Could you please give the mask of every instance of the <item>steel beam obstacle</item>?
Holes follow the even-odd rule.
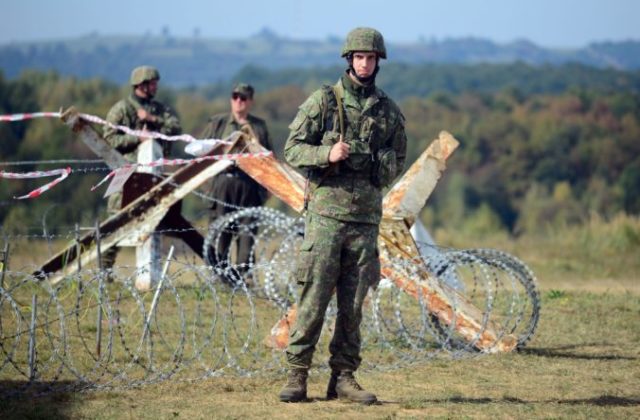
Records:
[[[418,300],[438,323],[452,329],[465,340],[482,352],[505,352],[515,349],[519,341],[514,335],[496,333],[502,329],[495,322],[484,319],[484,314],[458,291],[437,280],[437,276],[425,263],[409,230],[440,178],[446,166],[446,161],[459,144],[448,132],[442,132],[386,195],[383,202],[383,213],[378,240],[381,264],[381,276],[391,281],[401,290]],[[179,235],[198,255],[203,256],[203,239],[180,214],[179,201],[212,177],[217,175],[233,163],[228,160],[205,160],[188,164],[165,178],[132,177],[123,187],[123,209],[99,224],[102,251],[114,246],[145,243],[151,233],[163,226],[180,230]],[[303,212],[305,178],[286,164],[277,160],[274,155],[261,155],[265,150],[258,141],[241,132],[236,134],[229,145],[218,145],[208,155],[248,152],[249,156],[236,158],[236,165],[295,211]],[[70,245],[47,261],[35,274],[56,283],[96,258],[96,232],[89,232]],[[79,117],[75,110],[68,110],[62,117],[89,147],[102,157],[112,167],[121,167],[126,161],[107,145],[94,129]],[[289,328],[296,316],[296,306],[292,305],[283,318],[278,321],[264,342],[271,347],[282,349],[286,347]],[[150,289],[157,280],[152,274],[137,285],[140,289]],[[154,254],[140,259],[147,264]],[[400,259],[404,264],[393,264]],[[72,263],[80,258],[80,264]]]

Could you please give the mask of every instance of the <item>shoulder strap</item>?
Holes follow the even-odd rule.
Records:
[[[332,88],[334,94],[336,99],[339,119],[340,131],[341,137],[340,141],[343,141],[345,132],[344,121],[343,107],[342,105],[344,93],[344,88],[339,80]]]
[[[136,111],[142,108],[143,108],[141,104],[133,99],[130,95],[129,97],[128,95],[127,100]]]
[[[340,141],[343,141],[344,135],[344,118],[342,105],[343,93],[344,95],[343,87],[339,81],[333,86],[323,85],[323,98],[324,102],[322,107],[323,121],[325,121],[329,106],[329,100],[328,95],[333,93],[337,106],[340,128]],[[304,202],[304,209],[306,212],[311,197],[317,188],[319,188],[327,177],[336,170],[336,164],[331,164],[320,177],[315,186],[310,182],[310,175],[307,176],[305,185]]]

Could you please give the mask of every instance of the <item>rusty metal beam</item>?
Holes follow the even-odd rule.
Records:
[[[78,134],[81,139],[95,154],[103,159],[112,170],[123,166],[129,163],[124,157],[110,146],[108,142],[103,139],[92,127],[89,123],[81,118],[79,113],[73,106],[65,111],[61,116],[61,120],[72,129],[74,133]]]
[[[207,180],[232,165],[232,161],[226,160],[206,160],[199,162],[194,162],[180,169],[156,185],[146,193],[131,202],[117,213],[100,223],[101,249],[105,250],[116,245],[121,241],[140,242],[155,229],[167,213],[169,209],[188,194]],[[78,257],[76,243],[70,244],[64,249],[52,257],[33,273],[37,276],[49,278],[54,284],[77,270],[77,264],[70,264],[77,258],[81,258],[82,267],[95,260],[97,253],[95,249],[96,243],[96,233],[92,231],[79,238],[81,253]],[[82,127],[78,130],[74,129],[82,138],[99,136],[93,128],[78,118],[75,122]],[[213,150],[211,154],[222,152],[226,153],[240,146],[236,144],[240,139],[239,134],[235,139],[235,143],[229,146],[220,146]]]
[[[411,226],[420,212],[424,207],[427,200],[433,191],[446,166],[446,161],[460,143],[448,132],[442,131],[439,135],[412,165],[385,196],[383,202],[383,219],[404,219]]]
[[[303,210],[305,178],[290,166],[285,163],[278,161],[274,155],[264,157],[248,157],[236,159],[237,165],[245,172],[274,195],[300,214]],[[253,153],[265,152],[265,149],[254,139],[249,139],[246,143],[246,151]]]
[[[491,323],[483,323],[481,312],[454,290],[446,289],[435,280],[428,271],[410,234],[409,229],[431,193],[445,168],[446,160],[459,144],[449,133],[442,132],[388,193],[383,200],[383,218],[380,225],[379,245],[381,252],[382,275],[393,281],[397,286],[416,299],[423,299],[428,310],[447,326],[453,324],[455,331],[468,340],[473,340],[476,347],[484,351],[510,351],[516,346],[516,339],[511,336],[498,338]],[[204,161],[191,164],[179,170],[146,193],[130,203],[117,214],[104,221],[100,226],[103,250],[133,235],[146,235],[153,230],[164,217],[168,209],[212,176],[216,175],[231,165],[231,161]],[[272,155],[264,157],[247,157],[236,160],[239,167],[273,194],[299,212],[303,210],[304,190],[304,178],[291,167],[279,161]],[[71,263],[76,257],[76,244],[71,244],[68,248],[53,257],[38,270],[38,274],[56,273],[51,281],[58,281],[77,267]],[[265,343],[278,348],[286,347],[289,327],[296,317],[295,304],[283,319],[279,320]],[[249,152],[262,152],[266,150],[255,140],[239,133],[231,146],[217,147],[209,154]],[[84,138],[99,139],[100,135],[70,112],[69,125]],[[81,238],[83,264],[94,258],[95,237],[93,231]],[[418,274],[410,274],[390,262],[396,258],[401,258],[419,267]]]
[[[503,352],[513,350],[517,344],[516,337],[509,335],[498,337],[496,331],[502,330],[492,322],[483,323],[483,314],[458,291],[442,282],[438,282],[427,270],[405,220],[388,220],[381,225],[378,243],[380,252],[381,274],[410,296],[423,302],[430,313],[436,316],[441,323],[448,326],[453,324],[454,330],[469,342],[473,342],[477,349],[487,352]],[[392,262],[398,258],[408,262],[404,267]],[[407,272],[410,265],[412,273]]]
[[[496,333],[499,329],[496,325],[482,322],[482,312],[455,290],[439,284],[427,270],[409,230],[433,190],[446,166],[446,161],[459,144],[448,132],[441,132],[438,139],[434,140],[431,144],[387,194],[383,201],[383,218],[380,225],[380,234],[378,240],[382,270],[381,275],[393,281],[396,286],[410,295],[425,302],[427,309],[445,325],[453,325],[454,330],[480,350],[487,352],[501,352],[513,350],[517,343],[516,338],[510,335],[499,338]],[[295,303],[274,326],[263,342],[268,346],[280,349],[287,348],[289,330],[297,315],[297,308]],[[397,258],[401,258],[418,269],[416,274],[407,272],[391,262]],[[299,189],[300,182],[296,187],[289,190],[287,194],[299,194],[293,199],[289,198],[290,202],[301,202],[303,194]],[[261,173],[255,179],[270,190],[272,178]]]

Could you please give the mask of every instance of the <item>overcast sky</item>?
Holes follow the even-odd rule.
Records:
[[[173,36],[192,36],[197,32],[202,37],[243,38],[268,27],[281,36],[300,39],[321,39],[331,35],[343,38],[350,29],[356,26],[371,26],[380,30],[387,40],[394,42],[414,41],[420,38],[431,39],[456,38],[470,36],[485,38],[502,43],[524,38],[544,47],[581,47],[595,41],[640,40],[640,0],[311,0],[183,0],[179,1],[161,0],[150,1],[134,0],[8,0],[2,7],[0,30],[0,44],[18,41],[61,39],[85,35],[94,31],[104,35],[123,34],[159,34],[165,26]]]

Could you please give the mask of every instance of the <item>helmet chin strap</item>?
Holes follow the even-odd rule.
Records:
[[[347,57],[347,59],[349,66],[348,70],[361,84],[366,85],[370,85],[374,83],[377,74],[380,68],[378,64],[379,62],[379,56],[376,60],[376,66],[372,74],[366,77],[359,77],[353,66],[353,56],[351,52]]]

